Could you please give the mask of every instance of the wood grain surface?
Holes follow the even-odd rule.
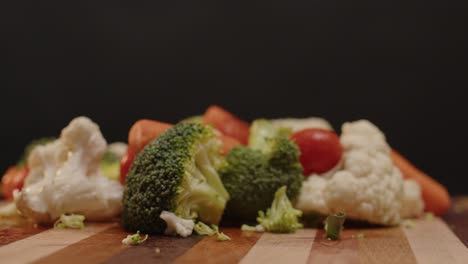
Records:
[[[123,245],[120,241],[128,235],[117,223],[88,223],[86,228],[82,230],[49,229],[26,222],[11,222],[10,226],[0,218],[0,263],[151,263],[298,263],[464,263],[468,263],[468,248],[460,240],[466,241],[466,237],[458,237],[451,231],[459,229],[457,234],[463,234],[463,228],[467,228],[468,219],[467,215],[468,207],[459,206],[456,210],[449,213],[444,220],[465,218],[447,223],[438,218],[416,220],[412,228],[399,227],[387,228],[370,227],[345,229],[340,240],[336,241],[327,240],[322,229],[302,229],[293,234],[280,234],[243,232],[236,228],[222,228],[223,232],[230,236],[233,240],[224,242],[217,241],[215,237],[192,236],[186,239],[166,236],[152,236],[143,244],[136,246]],[[458,198],[454,200],[454,207],[461,201],[465,202],[468,200]]]

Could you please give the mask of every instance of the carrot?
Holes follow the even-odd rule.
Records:
[[[173,126],[172,124],[151,120],[143,119],[136,122],[131,128],[129,132],[128,138],[128,142],[129,148],[135,155],[139,153],[146,145],[165,131]]]
[[[135,155],[137,155],[144,147],[161,134],[174,125],[170,124],[153,120],[142,119],[138,121],[131,127],[128,138],[129,151]],[[221,134],[216,137],[223,142],[223,149],[222,153],[225,155],[233,148],[241,144],[238,139]]]
[[[243,121],[237,117],[226,110],[216,105],[211,105],[206,111],[203,117],[203,124],[213,125],[215,128],[225,135],[237,139],[241,143],[245,145],[247,144],[249,135],[249,125],[247,122]]]
[[[420,184],[422,192],[422,196],[425,204],[425,211],[430,211],[437,215],[441,215],[445,214],[448,210],[450,206],[450,197],[448,192],[446,188],[428,175],[423,172],[417,168],[409,161],[400,154],[393,149],[391,155],[394,165],[399,168],[403,175],[405,179],[410,179],[414,180]]]
[[[233,148],[241,144],[237,139],[227,136],[221,134],[221,135],[218,136],[218,140],[219,139],[222,141],[223,145],[223,150],[222,154],[225,155],[227,155],[230,151]]]

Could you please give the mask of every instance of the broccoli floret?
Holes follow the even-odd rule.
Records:
[[[203,115],[195,115],[197,116],[192,116],[187,118],[180,121],[182,123],[193,123],[202,124],[203,122]]]
[[[145,147],[134,161],[126,179],[123,203],[122,222],[125,229],[133,231],[140,230],[146,233],[163,233],[166,228],[166,224],[160,217],[161,211],[169,211],[184,219],[197,219],[209,224],[218,224],[222,216],[229,194],[225,189],[216,170],[223,160],[220,154],[221,143],[216,139],[212,128],[198,124],[180,123],[165,132]]]
[[[302,215],[302,212],[300,210],[294,209],[286,194],[287,187],[283,186],[275,193],[275,197],[273,202],[270,208],[266,212],[260,211],[257,219],[258,223],[262,226],[268,231],[276,233],[288,233],[296,231],[298,229],[303,228],[303,224],[299,223],[299,219]]]
[[[231,220],[255,221],[257,214],[259,210],[266,210],[271,204],[273,200],[275,192],[282,186],[287,186],[287,194],[291,200],[295,199],[299,193],[303,180],[302,171],[302,167],[299,161],[299,150],[295,142],[289,139],[287,131],[272,126],[270,122],[265,120],[258,120],[252,123],[248,147],[240,146],[231,150],[219,172],[222,180],[231,197],[226,208],[225,218]]]
[[[36,146],[46,145],[47,144],[57,139],[53,137],[43,137],[45,138],[41,138],[31,141],[25,148],[21,158],[17,163],[18,168],[19,167],[21,167],[26,166],[29,155]]]

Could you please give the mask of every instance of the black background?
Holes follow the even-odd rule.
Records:
[[[342,122],[365,118],[377,124],[386,134],[391,145],[449,188],[452,194],[468,193],[466,168],[467,160],[467,115],[465,90],[468,86],[467,24],[468,12],[466,1],[358,1],[307,0],[295,1],[229,1],[209,0],[85,1],[1,1],[0,6],[0,33],[1,99],[0,108],[1,132],[0,171],[16,161],[28,141],[41,136],[56,135],[76,115],[87,115],[98,123],[108,141],[125,140],[131,123],[140,118],[151,118],[171,122],[203,112],[208,105],[215,103],[221,105],[249,121],[257,117],[306,116],[323,116],[339,129]]]

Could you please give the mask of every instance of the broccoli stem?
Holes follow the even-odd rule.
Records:
[[[212,186],[221,194],[223,198],[227,200],[229,197],[229,195],[221,181],[219,176],[214,166],[211,161],[210,156],[215,156],[209,153],[201,144],[195,158],[196,167],[202,172],[208,183]]]

